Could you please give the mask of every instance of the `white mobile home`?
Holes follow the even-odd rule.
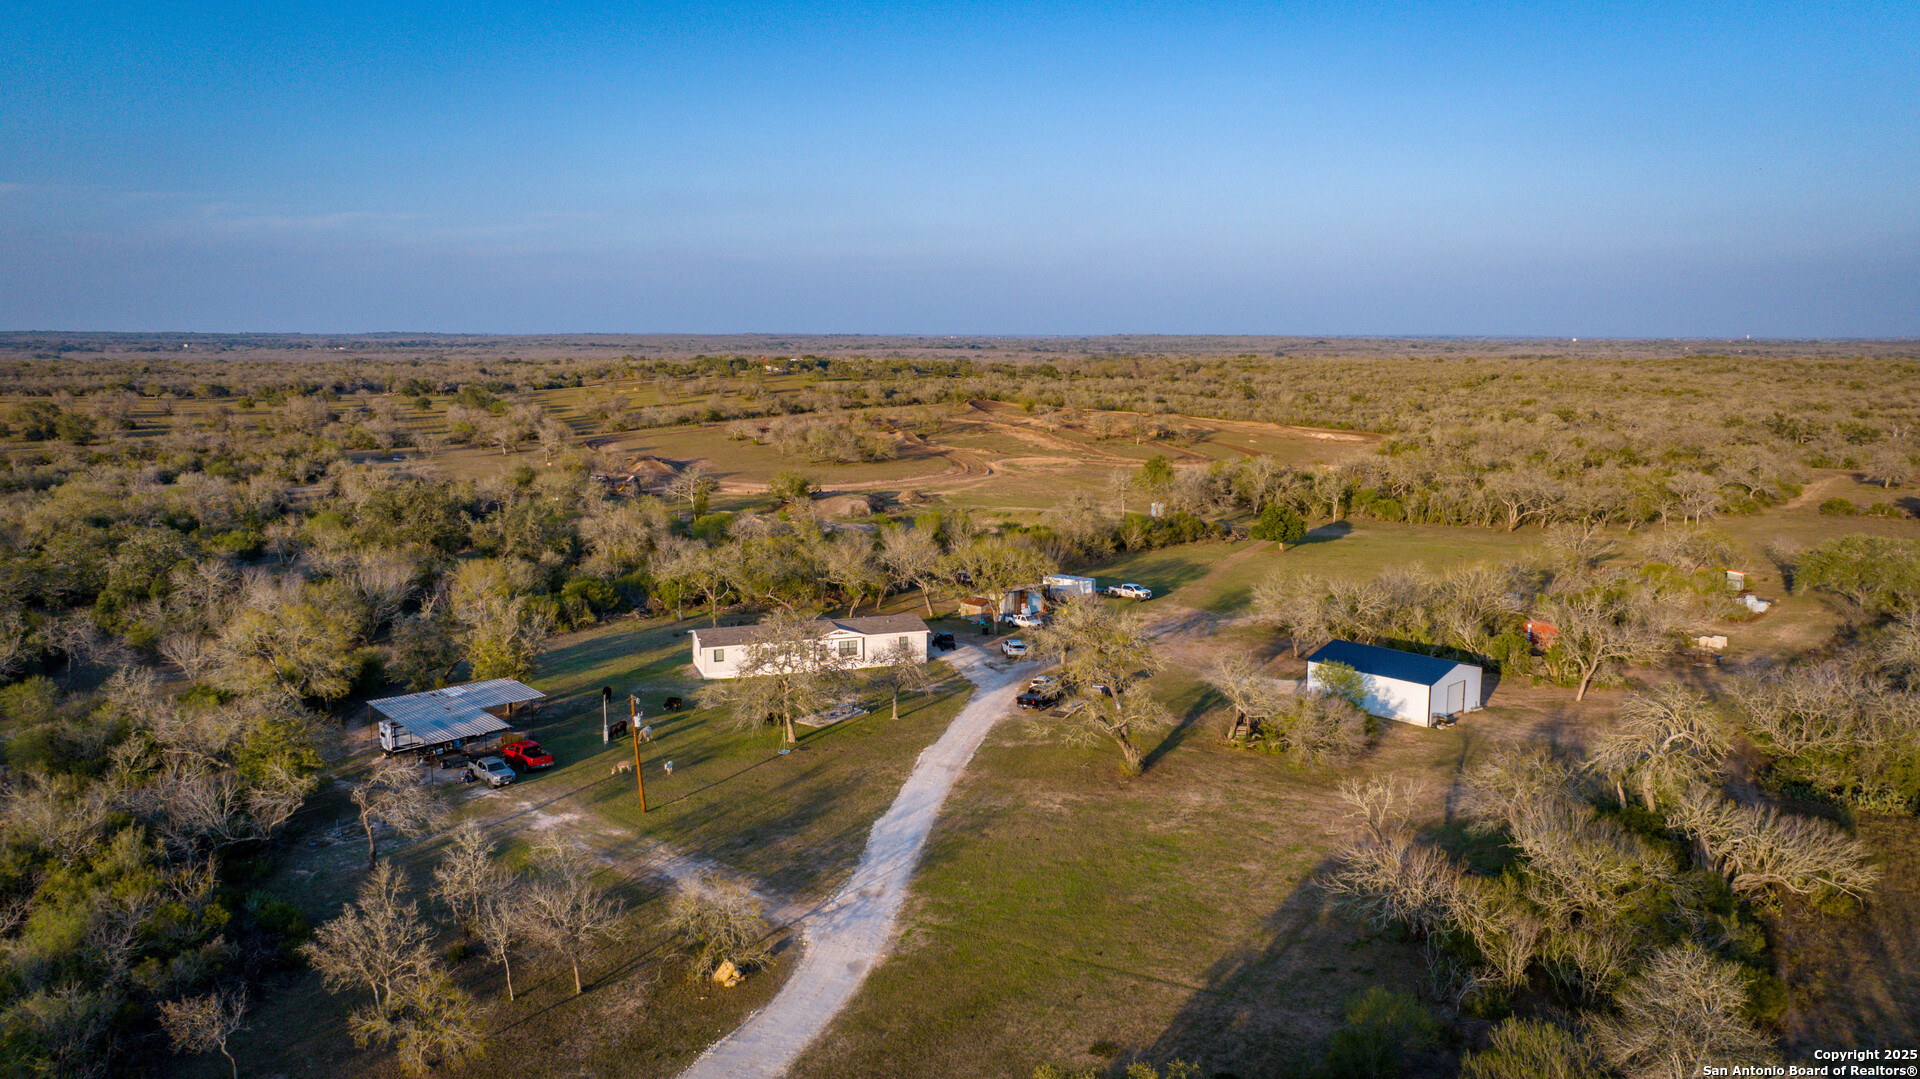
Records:
[[[1370,714],[1422,726],[1432,726],[1434,717],[1478,710],[1482,707],[1482,670],[1478,665],[1382,647],[1337,640],[1327,644],[1308,657],[1308,689],[1321,688],[1317,673],[1321,664],[1334,661],[1351,667],[1360,674],[1365,696],[1361,708]]]
[[[822,647],[851,669],[875,666],[883,655],[896,646],[910,648],[921,662],[927,660],[930,630],[921,618],[910,613],[867,617],[817,620],[814,624]],[[760,626],[752,625],[691,630],[694,669],[705,679],[737,678],[749,648],[762,638]]]

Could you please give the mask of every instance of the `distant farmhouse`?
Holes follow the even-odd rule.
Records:
[[[1318,674],[1321,663],[1336,662],[1352,667],[1361,677],[1364,693],[1362,709],[1370,714],[1422,726],[1431,726],[1435,717],[1479,710],[1482,705],[1482,669],[1474,664],[1336,639],[1308,656],[1308,688],[1322,687]]]
[[[818,620],[813,625],[820,631],[820,644],[850,668],[875,667],[883,655],[897,646],[910,648],[921,663],[928,657],[930,630],[921,618],[910,613],[852,618]],[[759,626],[739,626],[691,630],[693,667],[707,679],[737,678],[750,646],[759,639]]]

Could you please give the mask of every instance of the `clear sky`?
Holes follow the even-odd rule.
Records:
[[[1920,3],[1475,3],[595,4],[555,2],[27,3],[0,14],[0,328],[243,331],[1507,334],[1589,336],[1920,336]]]

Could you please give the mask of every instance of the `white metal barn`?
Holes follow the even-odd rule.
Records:
[[[847,668],[861,668],[875,665],[883,654],[896,645],[911,648],[922,663],[927,660],[930,630],[919,616],[906,614],[816,620],[821,647],[837,656]],[[749,646],[760,640],[760,627],[753,625],[691,630],[693,666],[702,677],[710,679],[738,677]]]
[[[1430,727],[1434,717],[1481,709],[1483,669],[1473,664],[1336,639],[1308,656],[1308,688],[1319,688],[1318,667],[1327,661],[1348,665],[1360,674],[1365,694],[1362,708],[1369,714]]]

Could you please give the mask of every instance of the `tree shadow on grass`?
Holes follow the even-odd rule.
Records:
[[[1324,858],[1265,921],[1249,941],[1217,960],[1162,1032],[1147,1046],[1114,1062],[1108,1074],[1117,1075],[1134,1059],[1163,1064],[1178,1059],[1198,1065],[1201,1075],[1222,1079],[1309,1074],[1323,1053],[1327,1038],[1341,1025],[1346,1001],[1374,985],[1417,994],[1425,978],[1419,950],[1392,935],[1372,932],[1333,913],[1319,881],[1335,862]],[[1443,1060],[1414,1058],[1413,1074],[1450,1074]]]
[[[1347,520],[1338,520],[1325,523],[1308,531],[1294,546],[1301,546],[1329,542],[1346,537],[1353,532],[1353,526]]]
[[[1143,757],[1141,766],[1143,774],[1151,769],[1165,756],[1182,745],[1193,731],[1197,720],[1224,700],[1219,693],[1210,687],[1203,687],[1177,719],[1173,727],[1152,750]]]

